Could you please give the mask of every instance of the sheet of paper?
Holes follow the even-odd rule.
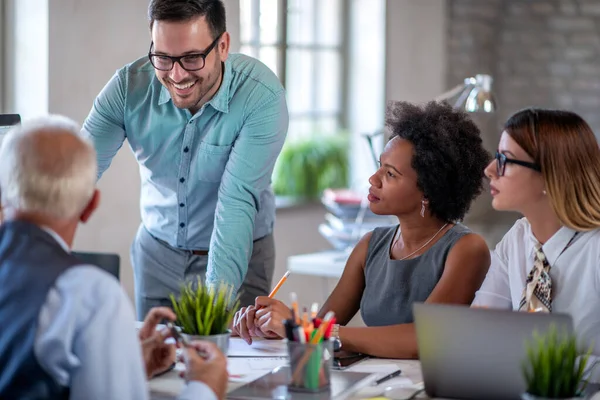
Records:
[[[413,386],[413,382],[411,378],[407,376],[411,369],[408,365],[403,365],[403,363],[392,360],[374,359],[368,359],[347,369],[350,371],[372,373],[373,375],[368,384],[358,390],[353,398],[369,398],[378,397],[382,395],[386,387],[409,387]],[[375,381],[399,369],[403,371],[400,376],[390,379],[374,387]]]
[[[259,378],[276,368],[288,364],[288,357],[234,357],[232,358],[228,358],[228,363],[229,381],[247,383]]]
[[[230,338],[229,346],[228,357],[287,357],[287,344],[282,340],[268,340],[257,338],[253,338],[252,344],[248,345],[243,339],[236,337]]]

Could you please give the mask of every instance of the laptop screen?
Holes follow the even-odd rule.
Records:
[[[0,114],[0,139],[14,126],[20,124],[21,120],[20,115],[18,114]]]

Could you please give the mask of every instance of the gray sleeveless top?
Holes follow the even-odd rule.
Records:
[[[360,308],[362,319],[367,326],[383,326],[413,322],[412,302],[422,302],[427,299],[441,277],[449,251],[460,238],[472,232],[463,224],[457,224],[450,229],[430,248],[424,253],[416,258],[404,260],[391,260],[390,255],[390,248],[397,230],[398,226],[375,228],[370,239],[365,266],[365,288],[361,301]]]

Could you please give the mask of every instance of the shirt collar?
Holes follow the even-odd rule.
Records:
[[[209,104],[218,111],[225,113],[229,112],[230,89],[232,78],[232,69],[231,62],[228,58],[223,64],[223,76],[221,84],[217,92],[210,101],[205,104]],[[158,105],[162,105],[170,101],[171,99],[170,93],[161,82],[161,91],[159,96]]]
[[[552,266],[561,254],[565,251],[567,246],[573,244],[571,242],[577,232],[574,230],[563,225],[550,239],[543,244],[542,250],[549,264]],[[538,242],[531,229],[531,225],[528,224],[528,232],[531,242],[531,252],[534,253],[535,251],[534,247]]]
[[[51,236],[52,236],[57,243],[67,252],[70,254],[71,250],[67,244],[60,235],[59,235],[54,231],[48,227],[44,226],[40,226],[40,228],[46,232]]]

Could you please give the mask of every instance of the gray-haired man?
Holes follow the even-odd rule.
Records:
[[[80,126],[63,117],[51,116],[26,123],[10,132],[5,138],[0,149],[0,190],[5,219],[0,228],[0,359],[0,399],[65,399],[69,398],[143,400],[148,398],[146,379],[163,370],[174,362],[175,349],[163,341],[169,335],[155,330],[161,318],[176,319],[171,310],[163,308],[151,310],[140,333],[144,346],[135,335],[133,310],[126,295],[115,278],[95,266],[83,264],[69,253],[78,223],[87,221],[98,205],[99,193],[95,188],[97,169],[95,151],[91,145],[79,136]],[[209,354],[208,360],[202,360],[194,350],[185,351],[188,384],[181,398],[213,399],[224,396],[227,379],[224,357],[213,345],[196,342],[195,347]]]

